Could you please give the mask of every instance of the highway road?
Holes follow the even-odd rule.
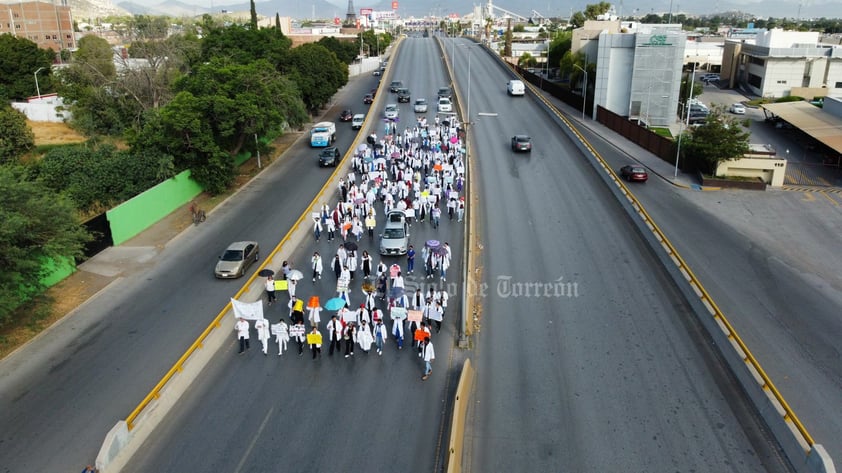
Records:
[[[665,232],[751,350],[815,440],[823,445],[838,463],[842,457],[842,414],[831,406],[842,405],[842,367],[838,362],[840,357],[839,338],[842,333],[842,295],[833,263],[839,217],[835,207],[821,212],[799,206],[796,193],[690,192],[677,188],[659,179],[651,179],[647,184],[630,186],[635,195]],[[585,136],[615,169],[631,161],[625,153],[595,134],[585,131]],[[825,253],[826,261],[815,260]]]
[[[202,225],[190,229],[162,248],[136,248],[152,255],[148,267],[116,282],[74,315],[0,363],[0,473],[77,471],[94,460],[107,432],[120,419],[124,419],[145,396],[241,286],[242,282],[215,280],[212,271],[218,256],[231,241],[253,239],[260,243],[264,254],[277,244],[329,177],[331,170],[314,168],[316,154],[303,140],[232,199],[217,207]],[[355,111],[369,108],[362,104],[362,95],[377,84],[377,78],[367,76],[351,82],[339,94]],[[355,136],[348,123],[338,123],[338,144],[345,150]],[[335,120],[340,107],[335,107],[326,118]],[[131,250],[131,242],[120,250]]]
[[[771,443],[677,291],[594,170],[579,155],[575,147],[530,99],[505,95],[506,72],[490,59],[461,40],[455,48],[457,83],[465,97],[470,79],[473,144],[482,198],[483,277],[488,286],[480,335],[473,355],[478,373],[468,431],[469,471],[787,471]],[[533,136],[535,146],[531,154],[515,154],[509,150],[509,136],[523,131]]]
[[[439,279],[425,279],[417,274],[407,278],[407,289],[435,284],[451,292],[443,331],[433,336],[437,355],[431,380],[421,381],[422,363],[410,347],[399,351],[390,342],[382,356],[361,353],[358,346],[354,357],[329,356],[325,346],[320,360],[312,360],[309,351],[299,358],[294,351],[279,358],[274,348],[267,357],[260,353],[253,338],[251,351],[238,357],[233,333],[229,344],[220,351],[200,378],[133,459],[126,472],[173,471],[304,471],[439,471],[443,465],[446,413],[458,373],[451,357],[461,356],[453,351],[456,321],[461,307],[458,267],[462,256],[462,225],[446,219],[437,231],[428,222],[413,224],[410,237],[418,251],[427,239],[447,240],[453,248],[453,265],[444,286]],[[426,96],[431,103],[439,87],[448,84],[435,43],[430,39],[406,38],[384,81],[403,80],[415,97]],[[323,302],[334,294],[335,277],[326,266],[325,278],[314,286],[307,278],[298,285],[297,296],[318,294]],[[293,259],[301,268],[316,249],[328,261],[332,260],[338,243],[308,241],[299,247]],[[400,128],[415,123],[411,104],[400,104]],[[396,95],[382,89],[380,107],[371,112],[381,114],[384,104],[396,101]],[[357,103],[360,95],[342,95],[336,107]],[[272,322],[287,312],[274,304],[268,312]],[[358,281],[352,285],[351,301],[362,303]],[[363,238],[360,247],[376,255],[376,243]],[[319,173],[312,162],[301,173]],[[386,258],[385,263],[406,263],[404,258]],[[426,115],[431,121],[435,114],[433,106]],[[382,136],[381,121],[376,122],[377,133]]]

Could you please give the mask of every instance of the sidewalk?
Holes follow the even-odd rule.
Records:
[[[568,119],[598,135],[606,142],[633,160],[647,168],[650,173],[675,186],[686,189],[697,190],[719,190],[719,188],[702,186],[694,175],[678,170],[677,175],[674,164],[666,162],[655,155],[613,131],[586,115],[586,120],[582,120],[581,110],[577,110],[549,94],[543,93],[544,97],[558,109],[566,114]]]
[[[105,291],[114,283],[152,265],[168,243],[193,225],[188,202],[156,223],[121,245],[109,247],[79,265],[74,273],[46,291],[46,296],[53,301],[48,314],[42,319],[29,325],[15,328],[3,334],[3,343],[0,347],[0,360],[25,345],[40,333],[61,321],[92,298]],[[233,187],[226,193],[212,197],[202,193],[193,200],[212,217],[212,209],[226,198],[235,193],[255,176],[256,163],[248,160],[238,171]],[[302,132],[289,131],[273,143],[276,153],[272,163],[301,136]]]

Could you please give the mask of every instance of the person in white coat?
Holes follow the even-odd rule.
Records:
[[[264,355],[267,355],[268,349],[268,342],[270,335],[269,323],[267,319],[262,318],[255,321],[255,327],[257,334],[258,338],[262,345],[262,351]]]
[[[320,281],[322,275],[323,267],[322,258],[318,252],[314,252],[313,256],[311,259],[311,269],[313,270],[312,277],[312,281],[315,282],[318,278]]]
[[[404,323],[403,319],[393,319],[392,334],[396,341],[398,349],[402,349],[403,342],[404,336]]]
[[[243,354],[245,350],[250,348],[249,345],[249,323],[245,319],[240,317],[235,325],[234,330],[236,331],[239,344],[239,354]]]
[[[422,375],[422,380],[428,379],[432,372],[432,363],[435,358],[435,354],[433,344],[428,336],[424,341],[424,352],[423,357],[425,364],[425,369],[423,377]]]
[[[383,345],[388,336],[388,332],[382,320],[379,320],[374,326],[374,337],[375,343],[377,350],[378,355],[382,355]]]
[[[308,319],[310,326],[314,326],[318,327],[321,321],[320,317],[320,313],[322,310],[322,308],[317,306],[318,307],[309,307],[308,310],[309,312]]]
[[[288,326],[282,318],[278,324],[274,324],[270,327],[271,329],[271,333],[275,335],[275,340],[278,345],[278,355],[281,356],[283,351],[287,349],[289,339],[290,339]]]
[[[362,322],[357,330],[357,340],[362,350],[367,354],[370,350],[371,346],[374,341],[370,326],[366,322]]]
[[[329,347],[329,356],[333,356],[334,350],[341,352],[341,343],[343,336],[344,329],[341,323],[335,314],[328,323],[326,327],[330,344]]]

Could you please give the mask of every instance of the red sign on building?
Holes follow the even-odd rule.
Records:
[[[373,9],[371,8],[361,8],[360,11],[360,15],[363,16],[369,16],[373,13]]]
[[[335,17],[334,20],[334,24],[336,25],[340,25],[340,19],[339,17]]]
[[[392,1],[391,4],[391,6],[393,10],[397,10],[398,8],[398,1]]]

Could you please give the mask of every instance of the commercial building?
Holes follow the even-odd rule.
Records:
[[[587,57],[596,59],[596,77],[594,83],[594,103],[620,115],[643,122],[651,126],[667,126],[675,121],[679,98],[681,78],[685,53],[686,35],[678,25],[636,25],[636,31],[613,33],[607,30],[599,34],[596,55]],[[581,48],[587,51],[590,45],[581,43]]]
[[[842,46],[825,43],[821,43],[819,32],[802,32],[775,29],[758,31],[754,40],[726,40],[722,63],[722,78],[728,81],[729,87],[744,87],[752,94],[768,98],[777,98],[792,95],[804,97],[809,99],[817,96],[842,95]]]
[[[70,8],[66,0],[49,2],[43,1],[17,2],[9,2],[0,0],[0,34],[10,34],[14,36],[31,40],[44,50],[48,48],[58,52],[63,49],[71,49],[76,47],[76,41],[73,29],[73,22]]]

